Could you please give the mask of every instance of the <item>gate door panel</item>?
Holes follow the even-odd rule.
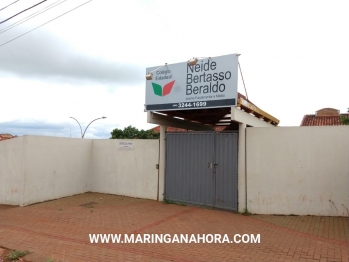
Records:
[[[215,207],[233,210],[237,212],[237,157],[238,133],[223,133],[216,133],[215,136]]]
[[[208,164],[214,162],[214,132],[192,132],[188,133],[166,133],[166,162],[165,185],[165,198],[169,200],[210,206],[214,206],[214,187],[212,186],[214,183],[213,168],[209,168]]]

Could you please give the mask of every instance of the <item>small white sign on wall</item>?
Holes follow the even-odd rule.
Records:
[[[119,150],[133,150],[133,141],[119,141]]]

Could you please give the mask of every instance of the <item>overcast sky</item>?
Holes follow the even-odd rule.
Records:
[[[304,114],[312,114],[319,109],[329,107],[345,112],[349,106],[349,1],[309,1],[305,0],[273,1],[220,1],[166,0],[158,1],[94,0],[38,29],[2,46],[6,42],[86,2],[81,0],[69,0],[5,32],[3,30],[15,23],[59,1],[49,0],[0,25],[0,133],[9,133],[20,136],[29,134],[54,136],[79,137],[80,131],[78,124],[68,116],[77,118],[84,129],[91,120],[103,116],[108,118],[92,123],[85,138],[109,138],[111,130],[131,125],[145,130],[154,126],[147,123],[144,111],[145,93],[145,68],[170,63],[184,62],[193,57],[204,57],[240,53],[239,59],[250,100],[262,109],[280,120],[280,126],[299,126]],[[41,1],[37,0],[22,0],[0,11],[0,22],[13,15]],[[0,0],[0,9],[11,3],[16,0]],[[239,79],[238,92],[245,94],[241,79]]]

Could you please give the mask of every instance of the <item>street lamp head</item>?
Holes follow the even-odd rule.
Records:
[[[188,60],[188,64],[191,66],[192,66],[196,65],[200,58],[201,59],[208,59],[206,58],[211,59],[211,57],[193,57],[192,59]]]
[[[146,73],[146,80],[152,80],[153,74],[152,73],[148,73],[147,75]]]
[[[104,116],[103,115],[102,119],[108,118]]]
[[[167,66],[167,63],[164,63],[166,64],[155,69],[150,72],[149,71],[146,75],[146,79],[148,80],[152,80],[153,74],[154,71],[158,70],[163,67]]]
[[[191,66],[196,65],[198,61],[198,58],[196,57],[191,58],[193,59],[188,60],[188,64]]]

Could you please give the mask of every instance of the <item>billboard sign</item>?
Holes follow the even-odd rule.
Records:
[[[145,69],[147,74],[152,73],[152,79],[146,81],[145,111],[183,110],[205,108],[226,107],[235,106],[237,101],[238,56],[235,54],[222,56],[202,59],[199,59],[195,65],[191,65],[187,62],[166,65],[161,67],[153,67]]]

